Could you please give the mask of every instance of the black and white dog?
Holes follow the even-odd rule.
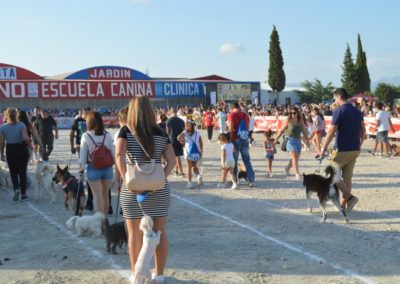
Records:
[[[307,175],[303,174],[303,184],[306,188],[306,195],[309,211],[312,212],[312,208],[310,202],[310,197],[312,192],[317,193],[319,200],[319,205],[322,212],[322,217],[321,221],[325,222],[327,217],[326,206],[327,201],[331,200],[334,205],[342,214],[347,224],[349,222],[348,218],[344,210],[340,205],[338,187],[334,184],[340,181],[340,176],[337,172],[333,166],[327,166],[325,170],[327,177],[322,176],[317,174],[309,174]]]

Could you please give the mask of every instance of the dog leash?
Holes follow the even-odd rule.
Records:
[[[115,215],[115,223],[117,223],[118,216],[119,212],[118,213],[119,209],[118,211],[119,208],[120,196],[121,187],[118,187],[117,191],[118,191],[117,203]]]
[[[136,199],[142,212],[145,217],[146,215],[146,214],[142,206],[142,204],[146,199],[148,195],[148,192],[143,192],[142,194],[138,194],[136,195]]]

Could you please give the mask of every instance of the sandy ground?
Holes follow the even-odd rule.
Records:
[[[284,174],[283,167],[288,161],[288,155],[279,151],[273,164],[274,176],[270,178],[265,177],[265,161],[263,157],[262,135],[256,135],[257,145],[251,148],[252,162],[256,172],[256,188],[250,190],[243,184],[239,190],[218,189],[216,185],[219,180],[219,148],[216,142],[205,142],[204,167],[204,186],[191,190],[185,189],[185,179],[174,177],[169,178],[173,192],[169,221],[170,252],[166,271],[167,283],[400,283],[400,194],[399,157],[388,160],[372,157],[366,151],[373,144],[368,140],[356,166],[354,181],[354,193],[361,200],[350,216],[352,222],[347,225],[333,207],[329,206],[328,223],[320,224],[320,215],[315,196],[313,200],[314,214],[307,213],[303,184]],[[12,190],[0,190],[0,283],[128,283],[129,269],[129,258],[121,249],[118,255],[110,255],[105,251],[105,238],[77,237],[65,227],[65,222],[73,213],[64,209],[62,192],[58,190],[55,204],[51,204],[46,196],[38,202],[12,202]],[[72,164],[72,173],[77,173],[76,158],[69,153],[68,131],[61,131],[59,140],[55,141],[55,149],[50,159],[52,164]],[[318,169],[318,164],[313,158],[314,152],[304,152],[300,162],[301,172],[310,173]],[[113,195],[113,207],[116,208],[117,196],[114,188]],[[115,221],[115,216],[109,216],[110,223]],[[30,173],[34,171],[35,166],[30,166]]]

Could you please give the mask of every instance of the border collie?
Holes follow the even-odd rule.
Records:
[[[349,220],[344,210],[340,205],[338,188],[335,184],[340,180],[340,175],[337,174],[337,172],[333,166],[327,166],[325,170],[327,177],[322,176],[317,174],[309,174],[307,175],[303,174],[303,184],[306,188],[306,196],[309,212],[312,212],[312,208],[310,202],[310,197],[312,192],[317,193],[319,201],[319,205],[322,212],[322,217],[321,222],[325,222],[327,218],[326,204],[329,199],[342,214],[347,224]]]

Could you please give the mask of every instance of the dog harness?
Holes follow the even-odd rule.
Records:
[[[72,176],[68,179],[68,180],[63,183],[63,189],[67,188],[69,184],[72,180],[76,180],[76,178]]]

